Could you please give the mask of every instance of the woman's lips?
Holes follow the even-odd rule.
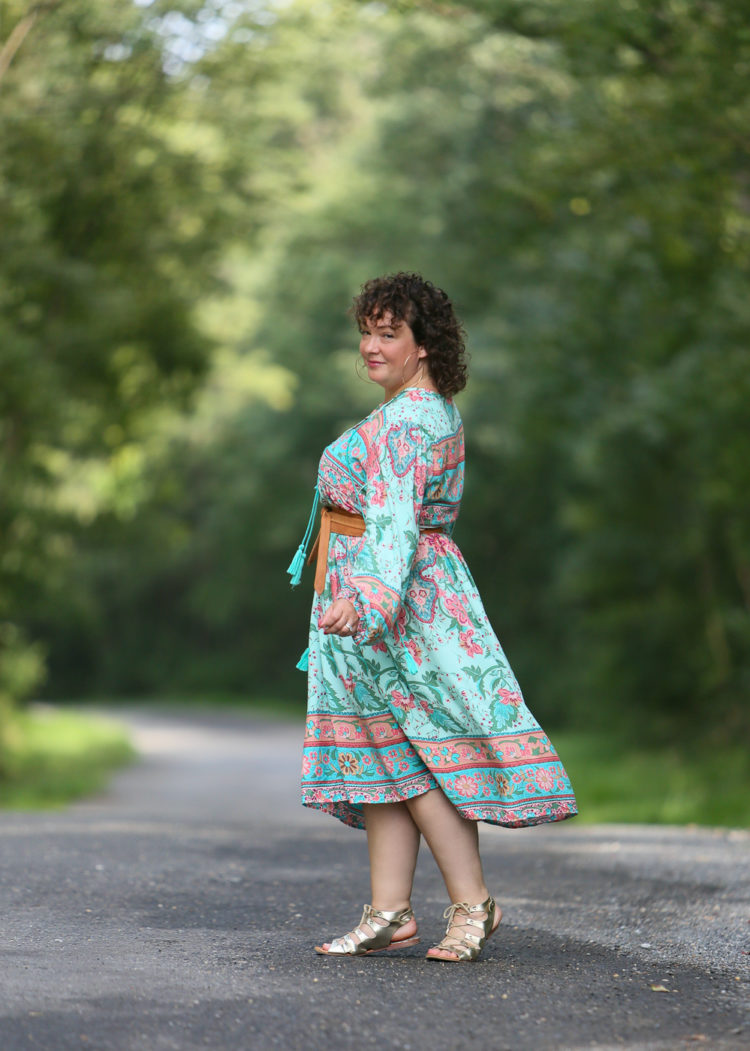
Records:
[[[368,368],[376,366],[384,365],[386,362],[374,359],[372,360],[367,360],[366,364]]]

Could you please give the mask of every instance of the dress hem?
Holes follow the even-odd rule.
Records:
[[[498,804],[458,804],[449,799],[462,818],[506,828],[521,828],[562,821],[577,816],[578,812],[574,803],[563,800],[546,810],[539,810],[530,805],[503,806]],[[304,807],[320,810],[336,818],[350,827],[364,829],[365,825],[361,807],[371,801],[367,799],[353,799],[345,793],[328,793],[324,796],[320,791],[303,791],[301,802]],[[424,789],[414,784],[415,791],[392,792],[393,798],[386,800],[379,798],[374,805],[386,802],[403,802],[417,797],[438,786],[431,777],[433,783]]]

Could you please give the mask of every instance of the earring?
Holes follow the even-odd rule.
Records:
[[[364,380],[367,378],[364,374],[360,367],[360,366],[364,366],[364,362],[360,355],[355,361],[355,372],[360,380]]]
[[[420,364],[419,368],[411,378],[409,386],[418,386],[423,377],[424,369],[424,360]],[[412,354],[409,354],[404,363],[401,386],[402,388],[406,386],[405,371],[406,365]]]

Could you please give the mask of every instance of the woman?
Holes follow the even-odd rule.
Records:
[[[303,762],[303,804],[324,810],[352,826],[366,828],[371,870],[371,900],[355,930],[315,948],[325,955],[358,956],[418,942],[410,896],[421,835],[428,843],[445,882],[450,902],[446,937],[426,954],[428,959],[452,962],[475,960],[502,916],[485,883],[478,846],[477,821],[514,827],[564,819],[577,813],[569,780],[551,744],[525,706],[516,680],[490,625],[468,568],[451,536],[462,496],[464,449],[462,423],[452,397],[466,385],[462,331],[446,294],[416,274],[402,273],[366,282],[353,307],[361,331],[360,350],[369,377],[384,389],[385,401],[325,449],[320,463],[316,499],[307,532],[289,571],[297,583],[315,518],[318,494],[323,506],[320,534],[312,555],[317,561],[308,661],[308,714]]]

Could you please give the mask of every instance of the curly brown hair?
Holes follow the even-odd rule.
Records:
[[[368,280],[362,287],[358,296],[354,297],[352,313],[361,329],[369,321],[379,320],[391,313],[392,321],[408,323],[417,345],[426,348],[429,372],[439,392],[446,397],[451,397],[465,387],[467,379],[464,332],[447,294],[417,273],[400,272]]]

